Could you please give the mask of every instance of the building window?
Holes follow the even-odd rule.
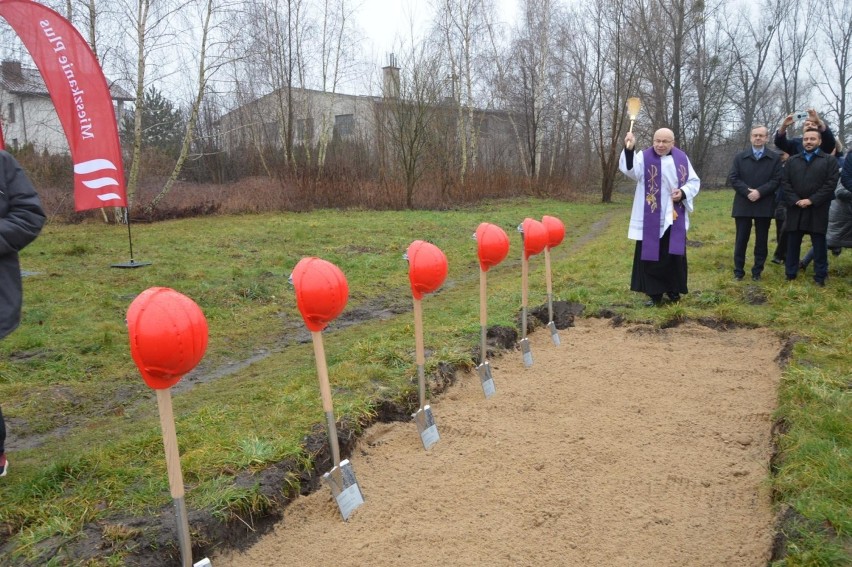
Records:
[[[314,135],[314,123],[313,118],[309,117],[305,119],[298,119],[296,124],[297,128],[296,136],[299,143],[311,143]]]
[[[267,122],[263,124],[263,129],[264,143],[272,145],[277,145],[279,141],[279,127],[278,122]]]
[[[345,139],[350,138],[354,135],[355,123],[353,114],[335,115],[334,134],[334,138]]]
[[[16,119],[15,112],[15,108],[14,103],[9,103],[8,106],[8,123],[15,123]]]

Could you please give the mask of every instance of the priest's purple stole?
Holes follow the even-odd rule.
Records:
[[[647,261],[659,261],[660,217],[662,208],[659,201],[662,189],[661,160],[652,147],[643,150],[645,195],[641,259]],[[683,203],[685,195],[679,203],[673,203],[675,217],[671,230],[669,245],[669,253],[675,255],[684,255],[686,239],[686,211]],[[678,187],[682,187],[689,177],[688,159],[685,153],[674,146],[671,151],[675,166],[678,182]]]

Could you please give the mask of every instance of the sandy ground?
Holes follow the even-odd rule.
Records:
[[[431,403],[441,440],[426,451],[413,422],[374,425],[365,433],[351,459],[366,502],[344,523],[327,487],[294,501],[275,530],[244,552],[231,551],[210,559],[216,567],[367,565],[464,565],[749,566],[766,565],[770,555],[774,522],[767,481],[771,449],[770,428],[781,371],[774,360],[782,345],[769,331],[739,329],[720,332],[693,323],[661,331],[640,324],[614,328],[609,320],[577,319],[576,327],[560,331],[561,346],[553,345],[545,328],[530,336],[534,365],[525,369],[520,350],[491,361],[497,393],[486,400],[477,375],[472,372]]]

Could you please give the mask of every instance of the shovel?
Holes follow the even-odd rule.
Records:
[[[440,438],[431,408],[426,402],[425,383],[425,357],[424,350],[422,304],[421,299],[413,299],[414,309],[415,334],[416,352],[416,361],[418,377],[419,395],[419,409],[412,416],[417,426],[424,449],[428,449],[437,442]]]
[[[317,331],[311,332],[316,361],[323,407],[327,420],[328,434],[334,465],[331,470],[323,475],[323,481],[328,485],[337,504],[344,520],[348,520],[354,510],[364,503],[363,495],[357,483],[353,469],[348,459],[341,461],[335,419],[333,411],[331,391],[321,332]]]
[[[128,310],[126,320],[130,337],[131,354],[146,384],[156,391],[169,485],[175,508],[177,533],[182,567],[190,567],[192,563],[192,553],[183,479],[172,404],[171,389],[182,377],[199,363],[206,350],[208,339],[208,325],[203,313],[194,301],[170,288],[153,287],[146,290],[134,299]]]
[[[552,289],[552,281],[550,255],[550,248],[549,246],[545,248],[545,260],[546,282],[548,309],[548,320],[547,327],[550,332],[551,339],[554,345],[560,345],[560,338],[553,318]]]
[[[487,272],[481,269],[480,272],[480,316],[481,338],[481,361],[477,368],[484,394],[486,398],[490,398],[496,390],[493,379],[490,365],[487,360],[487,344],[486,346],[487,322],[486,285],[487,277]]]
[[[170,388],[156,390],[167,468],[170,491],[173,499],[178,527],[178,540],[183,566],[188,567],[192,561],[192,557],[187,510],[184,498],[184,487],[178,450],[172,403],[171,392]]]
[[[521,325],[522,333],[522,337],[520,341],[520,346],[523,358],[524,367],[531,367],[534,363],[528,338],[526,337],[527,331],[528,284],[529,261],[525,250],[522,249],[522,320]]]

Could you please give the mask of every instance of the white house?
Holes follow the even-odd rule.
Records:
[[[47,150],[50,154],[67,153],[69,149],[60,121],[40,72],[34,68],[23,67],[20,61],[3,60],[0,64],[0,116],[5,141],[8,148],[17,148],[31,143],[37,151]],[[115,105],[117,116],[121,116],[124,102],[136,100],[118,85],[111,84],[110,89]]]

